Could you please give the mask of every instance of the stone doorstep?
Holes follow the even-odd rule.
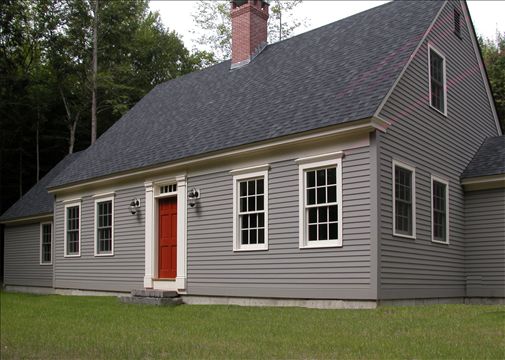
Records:
[[[178,297],[175,298],[171,297],[144,297],[128,296],[119,297],[120,303],[131,304],[150,305],[159,306],[174,306],[179,305],[183,303],[182,298]]]
[[[179,294],[175,291],[160,290],[148,289],[135,289],[131,291],[132,298],[133,297],[155,298],[175,298],[179,296]]]

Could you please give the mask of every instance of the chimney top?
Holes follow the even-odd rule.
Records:
[[[269,16],[269,5],[266,1],[258,0],[232,0],[231,5],[232,31],[232,69],[240,67],[249,63],[264,49],[267,43],[267,24]]]

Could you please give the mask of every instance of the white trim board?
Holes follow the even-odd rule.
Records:
[[[114,251],[115,241],[114,236],[115,208],[115,202],[114,196],[103,197],[99,197],[95,198],[94,205],[94,224],[93,222],[94,230],[94,257],[110,257],[114,256]],[[106,253],[99,253],[98,250],[98,204],[104,202],[108,202],[106,201],[111,201],[111,251]]]
[[[64,242],[64,258],[76,258],[81,256],[81,244],[82,210],[82,206],[81,201],[77,201],[72,203],[69,202],[64,204],[64,238],[63,236]],[[68,225],[67,216],[68,214],[67,209],[71,207],[78,207],[79,219],[78,239],[79,249],[78,253],[74,254],[67,254],[67,223]]]
[[[325,154],[308,158],[297,159],[299,175],[299,249],[307,249],[335,247],[343,247],[343,201],[342,190],[343,186],[342,181],[342,162],[343,152],[337,152],[339,153]],[[337,216],[338,224],[338,240],[317,241],[310,243],[307,238],[308,229],[306,212],[305,179],[306,171],[314,169],[336,166],[337,198],[338,212]]]

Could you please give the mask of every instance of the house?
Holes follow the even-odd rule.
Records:
[[[233,1],[231,10],[233,29],[232,59],[157,86],[84,152],[60,165],[65,169],[43,179],[35,188],[38,195],[44,187],[54,198],[53,207],[43,207],[44,218],[33,217],[32,204],[39,201],[27,195],[0,218],[5,225],[5,284],[11,288],[26,286],[63,290],[126,292],[136,289],[176,290],[188,302],[242,302],[301,304],[373,306],[378,303],[410,300],[459,301],[482,298],[503,302],[505,295],[505,145],[467,5],[462,1],[395,1],[274,44],[266,45],[268,3],[261,1]]]

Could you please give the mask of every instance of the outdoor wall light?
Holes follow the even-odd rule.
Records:
[[[193,188],[189,191],[188,196],[189,204],[192,208],[193,207],[196,205],[196,200],[200,199],[201,194],[199,189]]]
[[[135,215],[140,209],[140,201],[137,197],[130,202],[130,204],[129,209],[132,215]]]

